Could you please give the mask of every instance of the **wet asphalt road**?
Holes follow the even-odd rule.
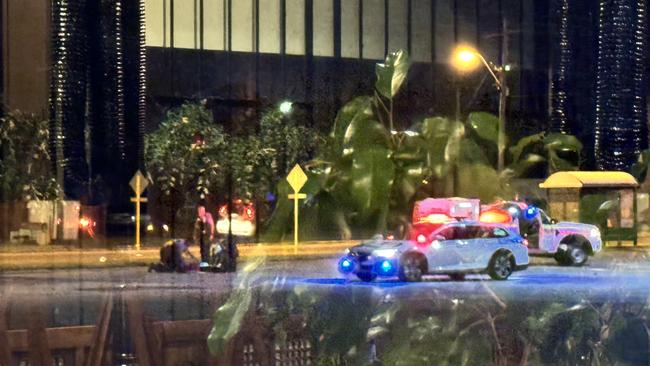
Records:
[[[266,261],[246,269],[247,263],[240,264],[237,274],[213,273],[169,274],[147,273],[146,268],[136,267],[121,268],[21,271],[0,273],[0,294],[26,299],[41,295],[51,300],[100,296],[108,293],[129,295],[143,298],[196,299],[214,298],[223,299],[236,286],[252,287],[267,285],[290,290],[296,287],[303,289],[321,289],[360,286],[373,290],[413,296],[430,291],[441,291],[451,296],[490,297],[496,295],[504,298],[520,299],[557,296],[578,301],[584,298],[604,300],[643,301],[650,297],[650,260],[641,255],[630,258],[621,258],[609,255],[590,259],[587,266],[579,268],[557,266],[551,259],[535,258],[527,270],[516,272],[506,281],[491,281],[487,275],[468,275],[465,281],[459,282],[449,280],[446,276],[430,276],[420,283],[403,283],[393,279],[384,279],[370,283],[342,278],[336,271],[336,258],[293,261]]]
[[[568,308],[585,301],[594,304],[609,302],[632,304],[647,304],[650,297],[650,260],[643,254],[629,256],[605,255],[592,259],[587,266],[579,268],[559,267],[550,259],[535,259],[529,269],[514,273],[508,281],[491,281],[487,275],[471,275],[463,282],[450,281],[446,276],[431,276],[419,283],[404,283],[391,279],[369,283],[343,279],[336,271],[337,258],[294,261],[271,261],[242,264],[236,274],[210,273],[168,274],[149,273],[142,267],[0,272],[0,304],[6,300],[9,305],[9,329],[27,329],[35,310],[44,315],[48,327],[60,327],[97,324],[103,303],[110,294],[113,308],[110,332],[118,342],[113,347],[116,354],[133,352],[127,314],[132,300],[141,302],[147,315],[157,320],[211,319],[218,308],[230,299],[236,288],[262,290],[258,293],[272,294],[275,299],[288,299],[291,294],[323,296],[317,306],[331,307],[336,302],[350,308],[354,315],[364,308],[381,315],[384,303],[402,303],[410,311],[428,314],[449,314],[449,307],[460,312],[470,311],[484,305],[492,306],[497,304],[520,311],[551,301],[561,303]],[[260,307],[260,303],[253,301],[250,306]]]

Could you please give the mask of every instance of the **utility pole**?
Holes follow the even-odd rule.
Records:
[[[505,166],[506,129],[506,121],[507,99],[509,95],[509,90],[507,85],[506,70],[508,63],[508,36],[507,23],[505,17],[502,20],[502,35],[501,58],[501,65],[497,70],[498,77],[499,101],[498,151],[498,162],[497,166],[498,172],[502,172]]]

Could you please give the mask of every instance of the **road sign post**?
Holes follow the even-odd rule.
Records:
[[[308,179],[306,175],[300,166],[297,163],[292,169],[286,178],[288,182],[294,191],[294,193],[288,195],[288,198],[294,200],[294,253],[297,253],[298,243],[299,215],[298,217],[299,199],[306,199],[307,195],[305,194],[299,193],[301,189],[307,181]]]
[[[141,198],[141,195],[148,186],[148,182],[142,173],[138,170],[130,181],[130,185],[135,193],[135,197],[131,198],[131,202],[134,202],[136,206],[135,209],[135,221],[136,225],[135,234],[135,245],[137,250],[140,250],[141,244],[140,232],[141,216],[141,203],[146,203],[148,198]]]

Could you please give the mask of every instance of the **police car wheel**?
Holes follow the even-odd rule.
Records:
[[[511,253],[502,251],[496,253],[492,258],[489,264],[488,269],[488,273],[491,278],[495,280],[505,280],[511,275],[514,270],[515,264]]]
[[[585,264],[588,258],[588,255],[582,246],[575,244],[571,244],[568,249],[566,255],[570,264],[574,266],[581,266]]]
[[[423,273],[422,272],[422,264],[417,256],[413,255],[408,255],[402,260],[399,271],[398,276],[401,281],[408,282],[417,282],[421,281]]]
[[[357,272],[357,277],[362,281],[366,282],[370,282],[374,280],[377,276],[377,275],[371,272],[359,272],[358,274]]]

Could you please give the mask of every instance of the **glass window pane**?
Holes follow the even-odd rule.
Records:
[[[165,29],[164,24],[164,0],[146,0],[145,6],[146,22],[146,45],[150,47],[164,47],[164,33]]]
[[[225,44],[225,9],[224,0],[203,0],[203,13],[204,27],[203,31],[204,43],[203,42],[204,49],[213,50],[225,50]]]
[[[317,56],[334,56],[333,31],[334,20],[333,17],[333,0],[314,0],[313,5],[313,54]]]
[[[476,45],[477,33],[477,28],[476,19],[477,14],[476,3],[475,1],[457,1],[458,23],[458,42]]]
[[[436,234],[436,235],[441,236],[445,238],[445,240],[453,240],[456,238],[455,227],[450,227],[443,230]]]
[[[252,0],[237,0],[231,2],[232,6],[232,22],[231,26],[232,30],[232,51],[238,51],[249,52],[253,51],[253,4]]]
[[[363,0],[363,47],[362,52],[363,58],[370,59],[383,59],[385,55],[384,42],[384,33],[385,29],[384,16],[384,0]]]
[[[412,42],[412,54],[414,61],[430,62],[431,58],[431,2],[426,0],[412,0],[412,28],[411,32]]]
[[[503,229],[499,228],[494,228],[492,232],[493,235],[492,236],[496,238],[504,238],[508,236],[508,232]]]
[[[286,0],[286,54],[305,55],[305,0]]]
[[[342,57],[357,58],[359,57],[359,0],[346,0],[341,2],[341,53]]]
[[[189,1],[174,1],[174,20],[173,18],[174,25],[174,48],[196,48],[196,41],[197,39],[195,31],[195,5],[194,0]]]
[[[454,44],[454,21],[453,0],[441,0],[436,2],[435,17],[436,15],[435,24],[435,52],[436,62],[441,63],[448,63]]]
[[[407,25],[408,11],[408,1],[404,0],[389,0],[389,44],[388,51],[390,52],[402,49],[406,50],[408,45],[407,35],[408,29]]]
[[[280,0],[259,0],[259,51],[263,53],[280,53],[280,38],[281,34],[280,23]]]

